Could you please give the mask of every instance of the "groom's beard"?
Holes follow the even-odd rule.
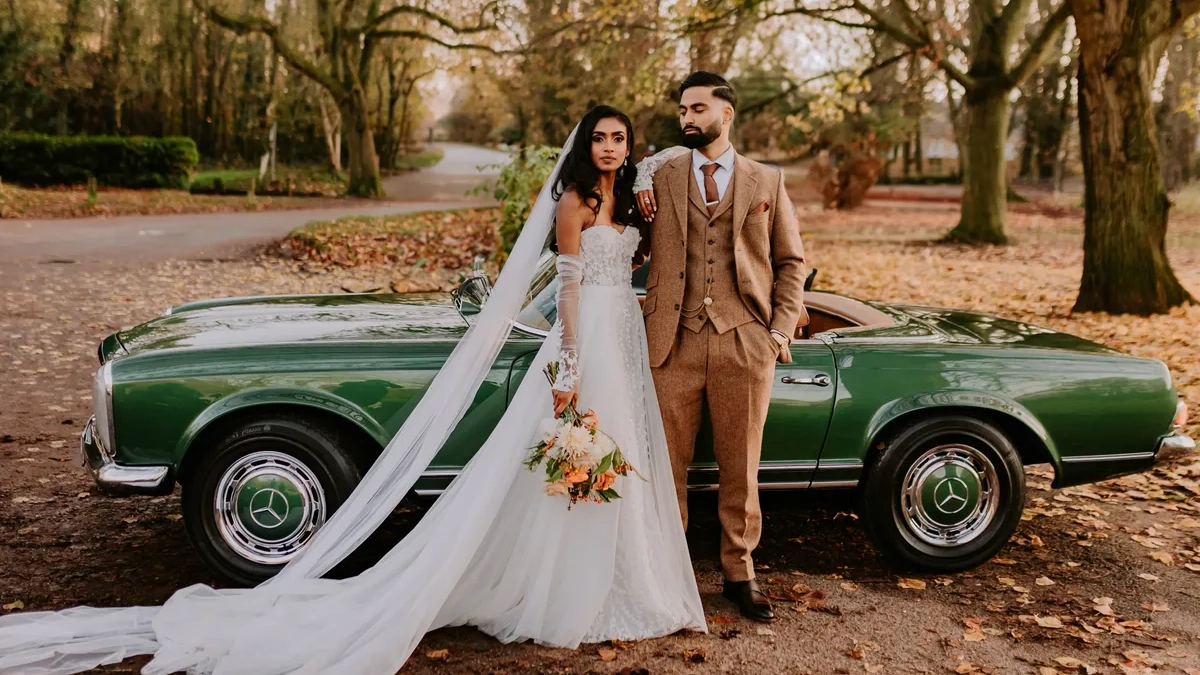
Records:
[[[693,132],[683,132],[682,144],[689,149],[701,149],[708,146],[720,137],[721,131],[721,123],[719,119],[711,124],[705,129]],[[697,127],[689,127],[692,129],[697,129]]]

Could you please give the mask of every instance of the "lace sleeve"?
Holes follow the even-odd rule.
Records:
[[[560,280],[557,297],[557,321],[562,327],[560,366],[559,374],[552,388],[559,391],[575,391],[578,384],[577,337],[577,323],[582,273],[581,259],[576,255],[568,254],[561,254],[557,256],[556,265]]]
[[[634,193],[653,189],[653,176],[663,164],[682,153],[690,151],[684,146],[673,146],[644,159],[637,164],[637,173],[633,187]]]

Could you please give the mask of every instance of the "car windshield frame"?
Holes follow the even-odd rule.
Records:
[[[558,276],[556,266],[556,254],[547,247],[542,252],[521,309],[513,320],[514,329],[530,337],[545,338],[549,333],[556,318],[556,299],[558,283]]]

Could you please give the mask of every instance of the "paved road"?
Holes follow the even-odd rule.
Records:
[[[392,202],[349,200],[333,207],[267,212],[137,216],[51,220],[0,220],[0,262],[69,260],[74,262],[97,261],[129,262],[195,257],[213,257],[235,245],[279,238],[306,222],[356,215],[381,215],[494,203],[490,197],[466,197],[464,192],[499,172],[494,169],[479,170],[478,166],[507,161],[507,153],[467,145],[443,144],[444,156],[436,167],[386,178],[385,185]]]
[[[436,144],[444,153],[442,160],[436,165],[426,170],[394,176],[384,179],[384,189],[390,198],[405,201],[421,200],[426,201],[491,201],[486,198],[467,197],[466,193],[483,182],[498,175],[500,170],[493,165],[506,163],[511,155],[505,152],[475,146],[453,143]]]
[[[332,208],[235,213],[135,216],[54,220],[0,220],[0,262],[21,261],[47,262],[51,260],[128,262],[215,256],[232,245],[279,238],[307,222],[356,215],[383,215],[453,207],[462,205],[443,202],[380,203],[356,201]]]

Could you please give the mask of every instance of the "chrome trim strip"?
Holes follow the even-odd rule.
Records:
[[[862,461],[858,460],[821,460],[818,465],[818,469],[852,469],[857,468],[861,469],[864,465]]]
[[[818,468],[818,462],[809,460],[791,463],[772,463],[760,465],[760,471],[765,472],[781,472],[803,470],[810,470]],[[689,472],[698,472],[702,473],[707,472],[715,473],[719,472],[719,467],[715,466],[703,466],[699,467],[689,467]]]
[[[798,482],[768,482],[759,484],[760,490],[772,490],[805,489],[812,487],[824,488],[841,487],[855,487],[859,481],[834,481],[818,482],[800,481]],[[688,485],[689,492],[709,492],[718,490],[719,486],[715,483],[708,484]],[[423,497],[440,495],[445,491],[441,489],[429,489],[427,490],[415,490],[414,493]]]
[[[803,481],[799,482],[786,482],[760,483],[760,489],[776,490],[789,489],[803,489],[807,488],[811,485],[811,481]]]
[[[945,336],[937,335],[933,335],[921,337],[846,337],[835,334],[831,341],[838,344],[933,344],[944,343],[950,341]]]
[[[127,467],[110,464],[99,467],[95,474],[95,481],[102,486],[134,488],[139,489],[156,489],[162,486],[169,472],[169,466],[149,466]]]
[[[548,336],[549,331],[535,328],[512,320],[513,328],[516,330],[532,337],[544,338]]]
[[[1062,460],[1064,464],[1087,463],[1118,461],[1149,460],[1154,458],[1154,452],[1139,452],[1135,453],[1130,453],[1099,455],[1099,454],[1064,457]]]
[[[855,487],[859,484],[859,480],[855,479],[853,480],[836,480],[824,481],[814,480],[807,486],[811,489],[834,488],[844,488]]]

